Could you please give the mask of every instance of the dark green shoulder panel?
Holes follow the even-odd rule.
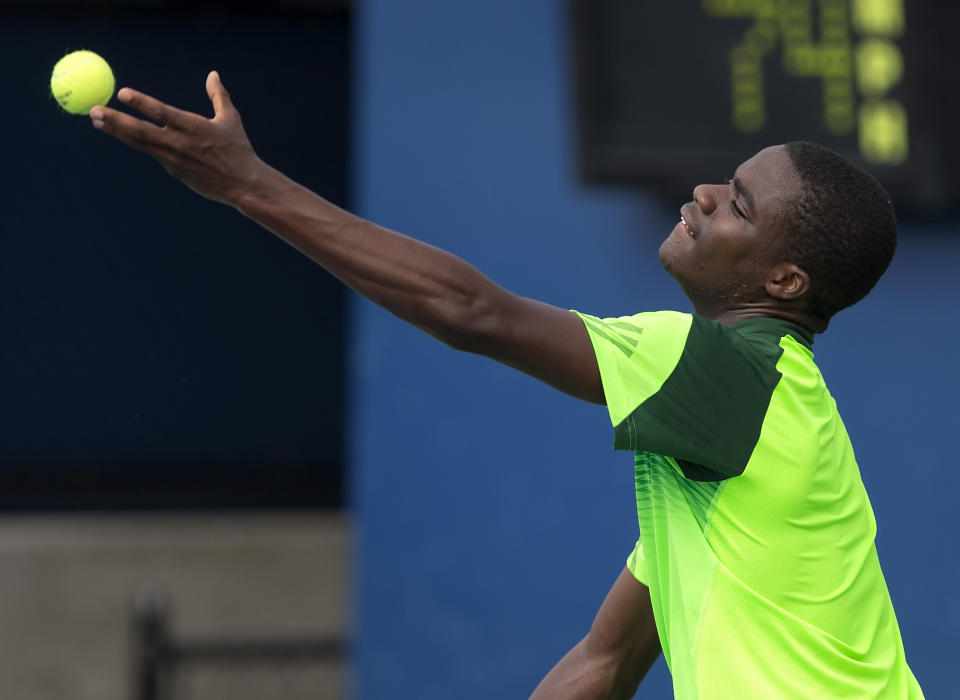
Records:
[[[779,337],[771,337],[765,342],[750,342],[735,330],[695,315],[683,353],[676,367],[659,391],[644,402],[615,428],[615,447],[620,449],[643,450],[674,457],[688,478],[704,482],[742,474],[758,440],[771,396],[781,376],[776,367],[780,354]]]

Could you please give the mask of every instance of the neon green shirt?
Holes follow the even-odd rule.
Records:
[[[754,318],[728,327],[698,316],[675,312],[657,312],[604,320],[582,314],[597,357],[608,407],[615,430],[615,448],[635,450],[635,475],[640,538],[627,567],[650,591],[659,636],[673,679],[676,699],[734,699],[922,698],[922,691],[906,663],[901,635],[875,549],[876,523],[844,425],[812,357],[812,335],[794,324],[771,318]]]

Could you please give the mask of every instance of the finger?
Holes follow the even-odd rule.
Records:
[[[97,106],[91,110],[90,115],[94,127],[112,135],[128,145],[151,153],[166,146],[163,129],[155,124],[107,107]]]
[[[185,111],[164,103],[150,96],[125,86],[118,92],[117,96],[120,101],[133,107],[155,122],[161,125],[169,126],[183,130],[187,128],[197,119],[203,119],[198,115]]]
[[[224,86],[217,71],[211,71],[208,75],[206,82],[206,87],[208,95],[214,107],[215,118],[223,118],[236,111],[228,92]]]

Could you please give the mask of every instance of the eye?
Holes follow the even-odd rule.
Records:
[[[744,213],[735,199],[731,199],[731,208],[734,214],[740,218],[746,218]],[[727,183],[733,188],[733,177],[727,179]]]

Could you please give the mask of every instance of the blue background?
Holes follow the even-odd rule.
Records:
[[[358,698],[524,698],[556,660],[581,638],[637,537],[631,456],[609,450],[612,437],[604,409],[577,402],[489,360],[453,352],[362,300],[351,300],[349,457],[357,531],[355,684]],[[469,2],[366,0],[355,7],[355,197],[359,214],[457,253],[514,292],[603,316],[664,308],[690,308],[656,260],[657,246],[677,220],[680,201],[665,203],[641,192],[584,186],[577,177],[569,28],[564,3],[547,0]],[[815,345],[817,359],[847,423],[879,522],[878,546],[912,667],[930,698],[951,696],[960,609],[952,590],[958,574],[952,528],[952,494],[960,484],[952,458],[959,413],[953,399],[960,377],[952,355],[958,344],[954,279],[960,251],[956,220],[929,223],[903,221],[900,247],[890,271],[867,301],[841,314]],[[670,697],[669,679],[661,660],[641,687],[641,697]]]

